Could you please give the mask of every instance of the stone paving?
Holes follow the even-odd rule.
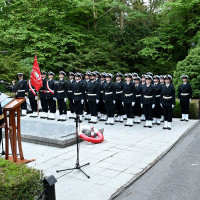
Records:
[[[52,174],[59,180],[56,184],[56,192],[57,200],[106,200],[117,194],[126,186],[149,167],[163,154],[190,128],[199,121],[195,120],[191,120],[188,122],[182,122],[178,119],[173,119],[172,130],[163,130],[162,126],[154,125],[153,128],[143,128],[143,123],[135,125],[132,127],[125,127],[123,124],[117,123],[113,126],[107,125],[103,122],[99,122],[94,126],[99,129],[104,128],[105,141],[100,144],[93,144],[86,142],[80,143],[80,164],[84,164],[90,161],[90,165],[81,168],[92,177],[89,179],[78,170],[56,173],[56,170],[74,167],[76,160],[76,145],[64,148],[52,147],[23,142],[23,147],[25,158],[34,158],[37,160],[27,165],[43,170],[46,176]],[[72,126],[75,122],[71,119],[64,123]],[[86,120],[80,125],[89,125]],[[33,119],[37,121],[41,119]],[[29,129],[34,129],[34,125],[32,128]]]

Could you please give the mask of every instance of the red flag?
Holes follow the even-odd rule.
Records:
[[[35,57],[32,70],[31,77],[31,84],[33,85],[37,92],[39,91],[43,84],[42,79],[42,78],[39,66],[38,64],[36,54]]]

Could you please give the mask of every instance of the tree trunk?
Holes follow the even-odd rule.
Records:
[[[92,0],[93,4],[93,12],[94,26],[94,31],[96,31],[97,25],[97,12],[95,8],[95,0]]]

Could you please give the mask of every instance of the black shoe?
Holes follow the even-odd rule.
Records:
[[[88,122],[89,123],[93,123],[90,119]]]
[[[126,126],[130,126],[127,124],[123,125]]]
[[[185,119],[180,119],[180,121],[185,121]]]
[[[160,125],[160,123],[157,123],[155,124]]]
[[[133,125],[128,125],[129,127],[133,127]]]
[[[91,123],[96,124],[98,122],[93,122]]]
[[[110,125],[114,125],[114,123],[110,123]]]
[[[137,124],[140,124],[140,122],[137,122]]]
[[[169,129],[167,127],[163,127],[163,129]]]
[[[149,127],[146,125],[142,126],[145,127]]]
[[[166,129],[171,130],[171,128],[169,127]]]
[[[187,122],[190,120],[185,120]]]
[[[148,128],[152,128],[152,126],[148,126]]]

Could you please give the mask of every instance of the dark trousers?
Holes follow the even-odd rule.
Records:
[[[137,102],[134,106],[134,115],[137,116],[141,117],[142,111],[140,101],[138,104]]]
[[[22,103],[21,106],[21,110],[27,110],[27,105],[26,101]]]
[[[183,114],[189,114],[189,100],[180,100],[181,112]]]
[[[87,114],[91,114],[90,110],[89,105],[86,99],[84,99],[85,106],[85,110]]]
[[[108,117],[114,117],[114,106],[113,101],[107,101],[105,102],[106,112]]]
[[[0,144],[1,146],[2,136],[2,128],[0,128]]]
[[[59,112],[60,115],[67,114],[67,110],[65,101],[63,100],[65,99],[59,99],[57,100]]]
[[[37,112],[37,100],[34,99],[36,98],[29,98],[31,108],[33,112]]]
[[[71,113],[74,113],[75,112],[74,107],[73,99],[72,98],[68,98],[69,100],[69,105]]]
[[[77,115],[82,115],[83,113],[83,104],[82,106],[81,101],[75,101],[74,104],[74,109],[76,110],[74,110]]]
[[[128,103],[124,103],[124,106],[125,112],[127,116],[127,118],[133,118],[134,117],[133,110],[132,102]]]
[[[163,111],[164,117],[164,121],[172,122],[172,105],[163,105]]]
[[[96,117],[98,113],[97,110],[97,106],[96,101],[89,101],[88,103],[91,115],[91,116],[95,116]]]
[[[156,118],[161,118],[161,112],[162,108],[161,108],[160,104],[155,104],[155,106],[153,110],[153,117]]]
[[[47,98],[47,106],[50,111],[50,113],[56,113],[56,101],[53,100],[53,98]]]
[[[98,111],[102,114],[106,114],[106,110],[105,103],[104,104],[103,100],[100,100],[98,104]]]
[[[123,109],[122,101],[120,100],[116,100],[115,108],[116,112],[118,115],[118,116],[122,116],[124,113],[124,107]]]
[[[153,120],[153,116],[152,113],[153,109],[152,108],[152,104],[146,104],[148,105],[143,105],[144,113],[146,121],[147,120]]]
[[[47,99],[45,98],[41,98],[41,104],[43,112],[47,113],[48,111]]]

